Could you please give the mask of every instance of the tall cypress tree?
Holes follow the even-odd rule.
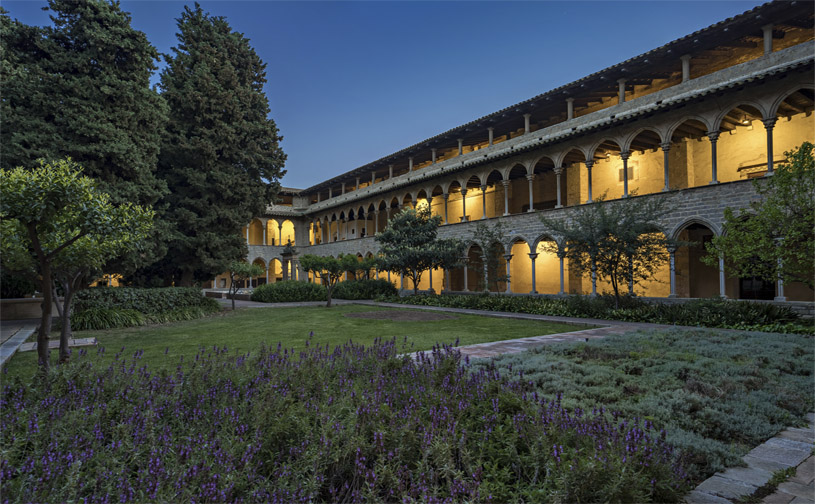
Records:
[[[101,0],[48,0],[53,27],[32,27],[11,19],[5,11],[0,16],[0,56],[3,81],[2,115],[0,168],[12,169],[17,166],[34,167],[37,158],[56,159],[70,157],[84,168],[84,173],[100,181],[100,190],[109,194],[115,204],[129,202],[152,206],[167,192],[166,183],[155,175],[160,144],[167,118],[167,108],[159,94],[150,88],[150,79],[159,55],[143,33],[132,28],[129,14],[121,10],[118,3]],[[150,254],[129,257],[129,266],[152,260],[164,254],[155,250]]]
[[[159,158],[159,174],[167,182],[170,192],[164,199],[166,207],[161,216],[174,225],[167,256],[157,267],[164,279],[173,278],[177,284],[188,285],[197,280],[207,280],[226,270],[229,262],[246,256],[245,240],[240,231],[254,216],[260,215],[279,190],[279,179],[284,173],[285,155],[279,145],[281,139],[274,121],[268,118],[270,108],[262,88],[266,80],[264,64],[242,34],[234,31],[223,17],[209,16],[196,4],[194,8],[186,7],[178,21],[179,43],[161,76],[160,90],[169,107],[169,122]]]

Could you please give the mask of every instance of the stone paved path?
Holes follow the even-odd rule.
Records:
[[[69,339],[69,347],[92,346],[98,345],[96,338],[90,337],[92,338]],[[36,350],[37,346],[37,342],[31,342],[27,343],[23,343],[19,348],[19,352],[27,352]],[[48,343],[49,349],[58,349],[60,345],[60,341],[57,339],[51,339]]]
[[[30,321],[23,320],[19,321],[3,321],[0,325],[0,334],[2,334],[0,345],[0,366],[4,365],[8,359],[16,353],[25,340],[37,329],[38,323]]]

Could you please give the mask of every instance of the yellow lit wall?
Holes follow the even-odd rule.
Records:
[[[556,253],[546,250],[546,243],[540,242],[537,247],[536,251],[538,256],[535,262],[536,270],[536,289],[539,294],[557,294],[560,290],[560,263]],[[568,273],[566,270],[566,264],[564,264],[564,281],[568,281]],[[549,243],[554,244],[554,242]]]

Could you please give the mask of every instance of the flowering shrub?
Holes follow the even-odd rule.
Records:
[[[153,374],[140,362],[141,351],[126,359],[122,350],[108,368],[95,367],[87,355],[51,373],[42,385],[32,389],[16,381],[4,386],[0,403],[1,495],[15,501],[143,502],[149,500],[169,502],[397,502],[676,501],[688,487],[682,464],[653,425],[602,411],[565,410],[560,400],[538,397],[527,382],[507,379],[492,367],[469,372],[457,353],[445,347],[415,360],[396,356],[396,343],[377,343],[369,347],[348,344],[333,350],[317,345],[298,355],[281,348],[261,350],[258,356],[229,354],[226,348],[201,349],[191,362],[181,362],[175,371]]]

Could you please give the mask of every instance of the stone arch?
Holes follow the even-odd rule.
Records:
[[[264,270],[261,274],[250,279],[250,287],[256,287],[265,284],[267,281],[267,271],[268,271],[266,263],[262,257],[257,257],[252,260],[252,264],[260,266]]]
[[[737,110],[736,115],[742,114],[754,116],[759,120],[770,116],[765,106],[759,102],[751,100],[738,99],[730,102],[728,105],[721,107],[720,111],[715,117],[712,123],[713,128],[711,131],[721,130],[723,128],[729,128],[729,123],[738,123],[738,118],[731,117],[734,110]]]
[[[673,227],[667,236],[674,240],[678,239],[680,233],[686,228],[693,225],[703,226],[711,230],[715,236],[721,236],[721,228],[711,221],[701,216],[695,216],[686,219]]]
[[[697,115],[686,115],[677,120],[669,125],[663,138],[668,139],[668,141],[674,142],[677,134],[677,131],[687,123],[693,124],[694,122],[702,125],[702,128],[696,128],[702,130],[701,134],[693,133],[690,135],[681,135],[680,138],[687,136],[692,136],[696,137],[705,135],[708,131],[712,131],[712,127],[710,121],[705,117]]]
[[[250,222],[248,226],[248,243],[251,245],[264,245],[263,238],[264,235],[263,230],[263,222],[258,218],[253,218]]]
[[[658,193],[666,189],[664,153],[661,149],[663,142],[662,133],[651,127],[642,127],[628,135],[623,146],[623,151],[629,153],[628,165],[629,175],[629,193],[640,195]]]
[[[751,101],[739,101],[720,112],[716,119],[715,127],[718,132],[717,162],[717,181],[724,182],[749,178],[751,173],[757,176],[767,172],[767,151],[766,130],[763,123],[765,115],[764,107]]]
[[[590,154],[591,154],[589,158],[596,159],[611,153],[619,153],[623,152],[622,143],[619,138],[611,137],[607,137],[595,142],[589,149]]]
[[[708,254],[704,244],[714,237],[720,235],[720,230],[708,220],[700,217],[695,217],[685,220],[671,231],[671,237],[690,243],[687,245],[678,247],[674,255],[676,284],[675,288],[678,297],[691,298],[707,298],[721,295],[721,282],[719,268],[707,265],[701,259]]]
[[[803,83],[805,84],[799,84],[787,89],[776,97],[769,108],[769,114],[767,117],[771,118],[779,116],[779,109],[782,103],[795,94],[804,91],[808,91],[806,98],[812,101],[812,96],[815,91],[815,85]]]
[[[643,142],[647,145],[654,145],[658,146],[665,140],[662,132],[653,127],[645,126],[637,129],[624,137],[621,145],[622,151],[641,150],[641,142]],[[645,137],[641,139],[637,137]]]
[[[509,287],[511,292],[516,293],[531,293],[535,290],[532,281],[532,261],[529,255],[531,251],[528,241],[524,237],[516,235],[506,243],[505,249],[511,257],[509,264]]]

